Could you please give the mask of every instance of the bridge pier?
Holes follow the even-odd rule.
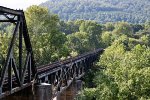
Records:
[[[72,84],[65,90],[61,93],[58,94],[57,100],[73,100],[75,96],[76,92],[75,88],[74,83]]]
[[[33,100],[51,100],[52,98],[52,88],[51,84],[43,83],[40,84],[35,86],[35,97],[34,95],[35,99]]]
[[[79,91],[82,89],[82,81],[81,80],[77,80],[71,84],[68,88],[61,93],[58,93],[58,95],[56,99],[53,100],[74,100],[74,99]]]

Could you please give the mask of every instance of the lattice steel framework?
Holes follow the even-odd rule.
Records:
[[[28,32],[25,18],[24,13],[22,10],[15,10],[0,6],[0,22],[2,23],[9,22],[14,24],[15,26],[14,31],[13,31],[11,40],[9,45],[7,54],[4,65],[2,67],[0,81],[0,97],[2,97],[13,93],[26,87],[30,85],[32,80],[34,77],[36,73],[36,68],[33,55],[32,48]],[[18,51],[19,49],[18,63],[16,63],[16,59],[14,57],[13,51],[14,45],[17,41],[18,43]],[[26,61],[22,60],[23,50],[23,42],[25,45]],[[15,40],[20,40],[18,41]]]

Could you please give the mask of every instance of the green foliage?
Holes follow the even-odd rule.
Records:
[[[144,26],[139,24],[134,24],[132,25],[131,25],[133,29],[134,34],[135,33],[139,31],[144,29]]]
[[[3,64],[4,66],[5,59],[7,54],[8,44],[10,37],[8,34],[4,33],[5,34],[0,34],[0,66],[1,68]]]
[[[146,45],[139,45],[141,44],[135,45],[129,52],[126,48],[126,44],[125,46],[124,41],[126,40],[120,41],[120,39],[116,41],[114,41],[114,42],[111,46],[106,49],[105,50],[104,54],[102,55],[98,64],[99,66],[103,66],[105,68],[103,71],[99,71],[95,76],[94,82],[96,83],[96,92],[94,92],[95,97],[97,100],[101,99],[102,100],[109,100],[107,99],[116,100],[124,99],[131,100],[140,100],[141,98],[150,99],[149,91],[150,87],[150,73],[149,75],[150,69],[150,48],[145,46]]]
[[[89,51],[91,51],[97,48],[101,47],[101,43],[100,38],[101,38],[102,26],[99,24],[95,22],[91,21],[80,21],[78,20],[74,22],[76,26],[77,24],[78,26],[78,28],[79,32],[77,32],[67,35],[67,40],[66,44],[70,49],[70,51],[77,51],[79,54],[82,53]]]
[[[105,44],[105,48],[106,47],[110,46],[113,40],[112,39],[112,33],[110,32],[103,32],[101,36],[101,39],[104,46]]]
[[[91,21],[84,21],[86,22],[82,22],[79,28],[79,29],[81,32],[85,32],[89,34],[89,44],[90,48],[91,48],[95,49],[100,47],[100,38],[102,30],[102,26],[99,24],[95,22]]]
[[[69,48],[70,47],[71,50],[76,51],[79,53],[83,53],[87,51],[89,51],[90,47],[89,49],[89,34],[85,32],[78,32],[71,34],[67,36],[67,41],[66,46],[67,44]]]
[[[94,88],[85,88],[83,92],[85,94],[82,94],[82,99],[80,100],[93,100],[95,98],[96,90],[98,89]]]
[[[41,4],[41,6],[48,7],[49,10],[59,15],[61,19],[66,21],[79,19],[90,20],[94,20],[101,23],[112,22],[124,21],[132,23],[143,23],[147,20],[150,20],[149,16],[150,16],[149,8],[150,10],[149,4],[149,0],[49,0],[44,3]]]
[[[146,30],[150,30],[150,21],[146,21],[148,22],[145,22],[144,27]]]
[[[143,35],[140,39],[140,41],[144,43],[145,45],[150,46],[150,35],[148,33],[147,35]]]
[[[90,78],[94,80],[87,81],[89,80],[85,81],[88,82],[94,83],[96,84],[92,86],[94,87],[85,88],[82,94],[82,97],[88,100],[93,100],[93,98],[97,100],[145,100],[150,99],[149,91],[150,89],[150,73],[149,75],[150,69],[150,40],[148,28],[142,29],[141,26],[135,25],[131,25],[125,22],[117,22],[119,23],[114,23],[114,28],[110,23],[104,25],[104,28],[100,39],[105,46],[106,47],[105,51],[101,56],[99,62],[97,63],[98,67],[100,70],[94,71],[96,72],[91,75],[93,76],[94,74],[95,78]]]
[[[25,13],[26,17],[27,24],[29,32],[31,32],[33,34],[39,34],[52,32],[56,30],[57,29],[57,25],[59,21],[59,19],[57,15],[51,14],[49,12],[47,8],[34,5],[32,6],[31,6],[28,8],[27,9]]]
[[[60,24],[60,31],[66,34],[71,34],[79,31],[79,25],[75,23],[77,23],[77,21],[70,21],[66,22],[62,21],[58,24]]]
[[[130,24],[126,22],[118,22],[115,24],[115,28],[113,32],[116,34],[124,34],[130,36],[132,36],[133,32],[133,30]]]
[[[107,31],[113,31],[115,29],[114,24],[115,23],[107,22],[105,25],[105,26],[104,30]]]
[[[65,58],[68,54],[68,50],[66,46],[64,44],[66,40],[66,35],[61,32],[60,32],[58,24],[59,24],[59,19],[57,15],[51,14],[47,11],[49,10],[43,7],[37,6],[35,6],[34,5],[27,8],[25,15],[26,15],[27,23],[29,31],[31,37],[31,41],[33,46],[33,50],[35,55],[35,59],[37,63],[37,65],[41,65],[45,64],[58,60],[62,57],[64,56]],[[40,60],[43,59],[45,60]]]
[[[7,33],[8,34],[12,34],[12,33],[14,26],[13,24],[7,23],[0,23],[0,33],[2,34]]]
[[[99,71],[96,75],[96,77],[94,81],[97,85],[97,88],[95,89],[97,89],[95,93],[96,96],[94,97],[98,100],[110,100],[108,99],[113,100],[114,100],[118,99],[117,95],[118,91],[118,86],[114,81],[113,77],[109,76],[111,75],[103,74],[103,72]]]

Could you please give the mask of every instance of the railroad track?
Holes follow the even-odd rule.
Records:
[[[60,61],[62,60],[54,62],[53,63],[44,65],[37,67],[37,73],[39,74],[44,72],[45,71],[51,70],[52,69],[61,67],[61,65],[65,65],[70,63],[73,62],[74,62],[83,58],[85,58],[93,54],[97,54],[98,53],[103,52],[103,49],[96,49],[98,50],[88,52],[75,57],[68,58],[64,60]]]

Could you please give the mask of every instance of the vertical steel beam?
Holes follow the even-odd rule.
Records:
[[[28,82],[31,82],[31,65],[32,67],[31,62],[31,56],[30,56],[28,64],[28,69],[27,67],[28,71]]]
[[[20,20],[19,34],[19,77],[21,81],[22,79],[22,41],[23,27],[23,21],[21,16],[20,15],[18,20]]]
[[[12,62],[13,62],[12,59],[14,58],[10,58],[8,69],[8,90],[11,91],[12,89],[12,65],[13,67]]]
[[[31,61],[32,65],[31,63],[32,67],[31,68],[32,72],[32,76],[35,77],[35,76],[37,72],[37,71],[34,59],[32,48],[29,36],[27,27],[25,17],[23,10],[22,12],[23,16],[22,14],[23,22],[23,35],[26,48],[27,52],[30,52],[31,54]]]

